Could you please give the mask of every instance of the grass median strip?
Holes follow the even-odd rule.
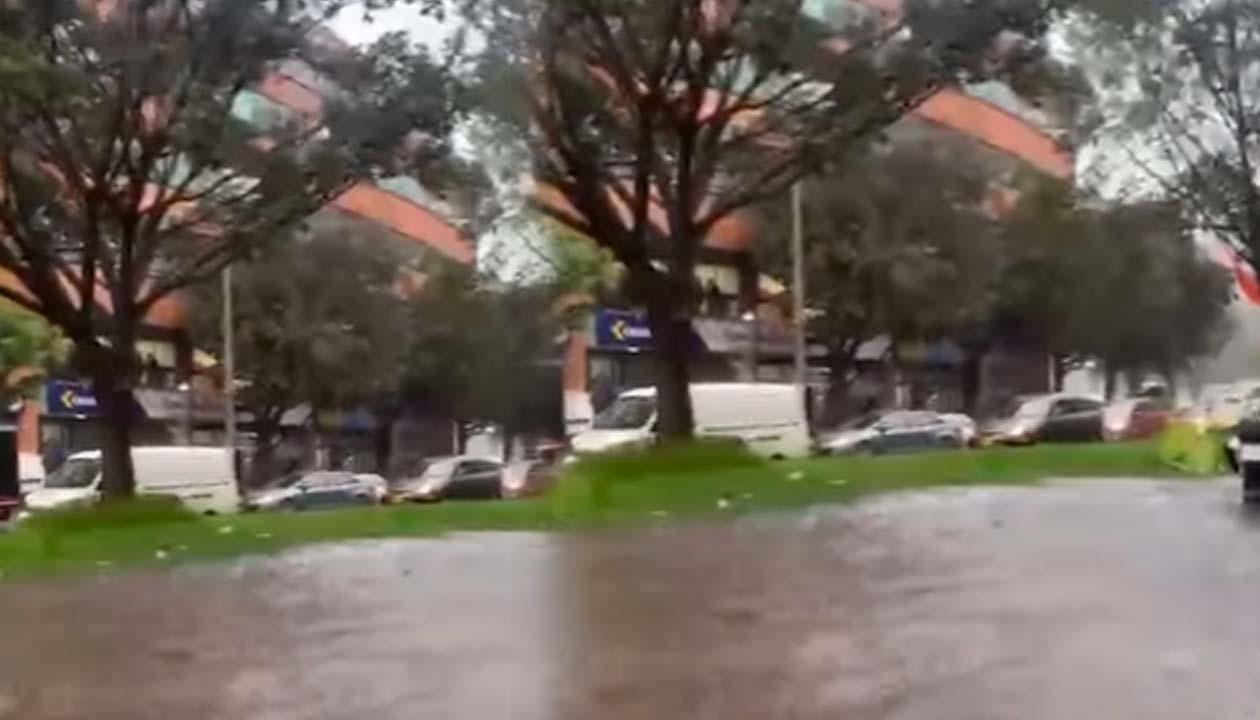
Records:
[[[849,502],[870,494],[951,485],[1029,484],[1051,477],[1193,477],[1160,461],[1155,443],[1005,448],[884,457],[838,457],[769,463],[728,447],[703,444],[644,453],[627,453],[586,460],[568,468],[563,479],[546,498],[526,501],[464,502],[297,513],[264,513],[215,518],[195,517],[168,503],[151,499],[37,516],[0,536],[0,571],[6,579],[43,574],[205,560],[273,551],[302,544],[345,539],[433,536],[461,530],[573,530]]]

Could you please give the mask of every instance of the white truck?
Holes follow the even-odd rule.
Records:
[[[795,385],[764,383],[703,383],[690,386],[696,437],[736,438],[756,454],[775,459],[808,456],[811,450],[811,438],[802,395]],[[638,388],[621,393],[613,403],[595,417],[591,428],[572,437],[572,448],[579,455],[637,446],[647,446],[656,439],[657,415],[656,388]]]
[[[162,495],[174,497],[191,511],[210,515],[234,513],[240,509],[241,503],[232,459],[226,448],[173,446],[169,447],[136,447],[131,449],[137,495]],[[36,511],[93,503],[99,499],[102,479],[101,451],[86,451],[71,455],[60,468],[45,478],[42,487],[27,494],[24,499],[27,510]]]

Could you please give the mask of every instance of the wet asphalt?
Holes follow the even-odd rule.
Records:
[[[790,718],[864,720],[1253,719],[1260,716],[1260,519],[1240,509],[1235,482],[1178,483],[1104,481],[1061,483],[1044,488],[985,488],[886,496],[857,506],[638,530],[569,535],[477,534],[434,540],[363,542],[305,548],[275,557],[109,576],[0,585],[0,719],[40,720],[441,718],[692,719]]]

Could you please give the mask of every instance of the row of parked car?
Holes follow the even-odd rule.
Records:
[[[1060,393],[1021,397],[1005,415],[980,426],[966,415],[919,410],[896,410],[871,413],[819,439],[819,450],[825,454],[866,453],[877,454],[986,445],[1025,445],[1043,442],[1090,442],[1148,438],[1161,432],[1173,416],[1173,405],[1165,398],[1151,397],[1126,398],[1108,404],[1092,397]]]
[[[312,471],[289,474],[266,487],[240,494],[229,454],[220,447],[133,447],[132,454],[137,494],[173,496],[196,513],[226,514],[238,511],[300,511],[344,506],[470,499],[506,499],[528,497],[546,492],[555,477],[550,463],[531,461],[504,464],[491,459],[463,456],[432,458],[414,475],[389,484],[381,475],[340,471]],[[70,456],[55,472],[23,484],[23,508],[35,512],[93,503],[99,499],[103,477],[100,451],[85,451]]]
[[[381,475],[333,471],[320,471],[292,474],[264,488],[246,495],[242,504],[246,511],[301,511],[337,506],[441,502],[447,500],[492,500],[531,497],[544,493],[554,481],[555,473],[552,464],[536,461],[525,461],[505,464],[491,459],[466,456],[430,458],[419,474],[389,484]]]

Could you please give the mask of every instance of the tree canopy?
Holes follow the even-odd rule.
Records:
[[[236,266],[232,276],[238,403],[252,414],[258,438],[254,481],[270,480],[270,456],[278,439],[282,414],[305,402],[314,414],[327,410],[348,410],[394,391],[404,369],[408,330],[402,290],[418,275],[419,267],[397,240],[382,233],[364,232],[362,221],[345,226],[336,216],[318,218],[311,228],[268,246],[249,262]],[[207,350],[222,353],[222,285],[204,284],[195,291],[196,314],[190,328],[195,341]]]
[[[15,277],[19,285],[0,285],[0,295],[46,318],[76,345],[76,355],[94,382],[105,425],[105,488],[108,495],[132,492],[130,457],[131,387],[137,372],[134,344],[140,323],[159,302],[179,290],[216,275],[225,265],[286,231],[362,179],[414,171],[442,153],[455,113],[450,76],[426,54],[389,37],[363,55],[347,51],[318,33],[318,21],[342,6],[335,0],[310,0],[300,3],[241,0],[92,2],[17,0],[0,5],[0,268]],[[281,68],[296,68],[322,78],[328,86],[317,106],[295,112],[270,104],[255,89]]]
[[[1187,368],[1191,361],[1218,351],[1229,325],[1225,310],[1232,298],[1230,274],[1207,259],[1194,243],[1191,224],[1184,219],[1182,207],[1168,201],[1109,204],[1059,185],[1042,185],[1026,192],[1005,224],[1007,264],[994,313],[994,332],[1043,349],[1067,360],[1101,359],[1108,374],[1155,371],[1168,375]]]
[[[989,312],[1001,263],[995,219],[985,212],[993,191],[988,174],[969,147],[924,140],[876,145],[828,173],[811,179],[802,186],[810,336],[827,348],[831,385],[827,406],[830,414],[843,411],[844,394],[861,345],[880,336],[896,343],[954,337],[970,329]],[[786,277],[790,266],[786,202],[767,205],[762,224],[765,229],[759,255],[768,271]]]
[[[497,424],[509,442],[518,432],[559,429],[562,414],[558,342],[563,318],[555,304],[564,287],[546,283],[527,285],[503,284],[463,266],[443,265],[431,269],[419,293],[410,299],[410,327],[407,367],[403,380],[403,394],[425,400],[430,406],[446,408],[457,417]]]
[[[0,302],[0,402],[5,406],[30,394],[45,377],[46,372],[66,359],[65,344],[57,332],[41,319],[9,304]]]
[[[468,15],[488,39],[480,77],[500,116],[529,144],[541,209],[609,249],[626,269],[627,297],[646,308],[657,350],[661,432],[667,436],[690,435],[693,423],[687,389],[691,320],[699,298],[693,270],[706,238],[749,206],[778,195],[798,179],[857,149],[945,85],[995,75],[1040,56],[1038,42],[1057,3],[1026,0],[958,4],[910,1],[890,14],[860,7],[838,25],[810,15],[801,0],[737,0],[723,4],[700,0],[509,0],[490,3],[465,0]]]
[[[1067,35],[1083,66],[1090,68],[1101,98],[1101,112],[1108,129],[1100,146],[1119,164],[1111,170],[1122,173],[1125,166],[1135,166],[1155,183],[1150,196],[1163,196],[1187,206],[1196,225],[1235,247],[1254,267],[1260,267],[1260,186],[1256,170],[1260,157],[1260,6],[1246,0],[1153,0],[1141,3],[1097,0],[1082,5]]]

